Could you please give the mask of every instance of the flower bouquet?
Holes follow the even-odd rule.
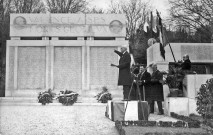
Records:
[[[40,92],[39,93],[38,98],[38,102],[41,103],[43,104],[41,105],[46,105],[48,103],[52,103],[53,99],[55,94],[53,93],[51,89],[48,89],[48,91]]]
[[[180,93],[180,97],[181,96],[182,96],[181,94],[184,94],[182,93],[181,92],[182,88],[181,89],[182,85],[182,81],[184,76],[181,71],[177,68],[170,67],[168,72],[162,72],[164,77],[164,84],[167,84],[169,88],[170,92],[171,93],[167,96],[171,97],[175,97],[179,96]]]
[[[58,101],[64,105],[68,105],[66,106],[71,105],[72,105],[76,102],[79,95],[78,93],[68,90],[64,90],[66,91],[60,91],[60,93],[58,97],[57,96]]]
[[[97,98],[98,102],[105,103],[107,103],[108,100],[112,100],[111,94],[109,93],[107,87],[103,86],[105,87],[102,87],[103,91],[99,93],[95,96]]]

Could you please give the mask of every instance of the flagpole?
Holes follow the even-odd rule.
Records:
[[[166,39],[168,42],[172,55],[175,63],[176,63],[176,60],[172,49],[170,43],[168,39],[167,34],[164,35],[166,35]]]
[[[166,40],[167,40],[172,54],[175,64],[176,62],[176,60],[172,49],[169,41],[166,33],[165,34]],[[157,15],[160,19],[161,18],[158,11],[156,9]],[[164,35],[163,32],[163,24],[162,26],[162,32],[161,30],[162,34],[163,35]]]
[[[150,19],[151,23],[151,27],[150,25],[151,29],[151,38],[153,38],[153,29],[152,31],[153,27],[152,28],[153,20],[153,15],[151,10],[151,21]]]

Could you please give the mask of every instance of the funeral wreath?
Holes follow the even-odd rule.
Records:
[[[102,86],[102,92],[98,93],[95,97],[97,98],[98,102],[105,103],[107,103],[108,100],[112,100],[111,94],[108,92],[108,88],[104,86],[103,88]]]
[[[66,91],[60,91],[60,93],[58,97],[57,96],[58,101],[64,105],[68,105],[66,106],[71,105],[72,105],[77,101],[79,94],[73,91],[69,90],[64,90]]]
[[[38,98],[38,102],[41,103],[43,104],[41,105],[46,105],[48,103],[52,103],[55,93],[53,93],[51,89],[48,89],[48,91],[40,92],[39,91]]]

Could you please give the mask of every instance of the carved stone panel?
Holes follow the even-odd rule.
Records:
[[[45,47],[18,47],[18,63],[17,76],[18,76],[17,80],[18,84],[18,89],[44,89],[45,87],[45,83],[46,63],[45,59],[46,61],[46,51]]]
[[[82,84],[82,54],[81,47],[65,46],[67,47],[61,46],[59,47],[55,47],[54,50],[54,89],[61,90],[67,89],[68,90],[72,90],[76,91],[77,90],[81,90]]]
[[[116,54],[114,53],[114,49],[118,49],[115,47],[103,47],[97,46],[99,47],[91,47],[90,50],[90,85],[95,85],[102,86],[113,85],[117,86],[118,78],[118,69],[110,66],[111,63],[116,64],[118,64],[118,58]]]

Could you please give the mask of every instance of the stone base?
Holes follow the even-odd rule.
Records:
[[[39,92],[43,92],[47,90],[13,90],[12,92],[8,90],[7,92],[6,90],[6,97],[3,99],[10,99],[8,100],[15,99],[20,99],[24,100],[26,99],[37,100],[38,94]],[[79,93],[78,102],[87,103],[87,102],[92,103],[97,103],[96,97],[95,96],[103,90],[101,89],[94,89],[90,90],[79,90],[78,95]],[[123,90],[120,88],[116,89],[109,89],[109,91],[112,95],[112,98],[116,100],[122,100],[123,98]],[[53,92],[57,94],[59,94],[60,90],[54,90]],[[26,102],[28,102],[27,100]]]
[[[188,116],[193,113],[194,114],[199,115],[196,110],[196,101],[195,99],[191,99],[186,97],[169,97],[165,100],[164,105],[165,103],[164,108],[164,113],[169,116],[170,116],[171,111],[172,112],[174,112],[180,115]]]

